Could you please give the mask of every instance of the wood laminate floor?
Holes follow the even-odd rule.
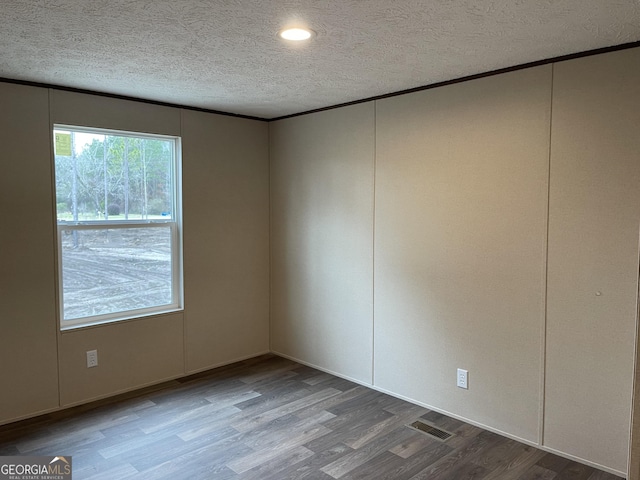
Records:
[[[264,356],[107,400],[0,427],[0,455],[72,455],[74,480],[89,479],[121,480],[130,479],[216,479],[269,480],[318,479],[462,480],[467,479],[614,480],[618,477],[525,445],[426,409],[279,357]],[[420,418],[455,435],[443,443],[406,425]]]

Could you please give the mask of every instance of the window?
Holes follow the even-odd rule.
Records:
[[[58,262],[60,293],[60,321],[62,329],[178,310],[182,307],[182,266],[180,220],[181,213],[180,188],[180,138],[56,125],[54,129],[55,174],[58,246]]]

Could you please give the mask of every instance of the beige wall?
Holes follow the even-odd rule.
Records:
[[[184,372],[183,363],[183,315],[179,313],[157,316],[78,329],[64,331],[61,336],[59,350],[61,406],[68,406],[130,390],[134,388],[181,376]],[[98,350],[99,358],[98,368],[86,368],[86,350]]]
[[[0,383],[5,386],[0,401],[0,423],[122,392],[183,375],[187,373],[263,353],[268,350],[268,125],[264,122],[240,119],[100,96],[0,83],[2,159],[2,205],[8,206],[4,215],[11,227],[2,230],[2,258],[0,324],[2,341]],[[55,254],[55,211],[52,172],[51,123],[96,127],[183,136],[184,249],[185,309],[181,312],[58,332]],[[86,369],[86,351],[98,349],[99,366]]]
[[[183,313],[173,315],[155,316],[122,323],[111,323],[83,329],[62,331],[59,335],[60,406],[77,404],[168,379],[184,374],[183,334],[184,328]],[[51,123],[125,130],[179,136],[181,132],[181,114],[180,109],[51,89]],[[86,351],[98,349],[98,368],[86,368]]]
[[[554,79],[549,228],[547,361],[544,444],[548,446],[622,471],[626,470],[632,387],[636,320],[636,301],[638,274],[638,240],[640,217],[640,48],[561,63],[554,66]]]
[[[639,212],[640,50],[634,49],[525,70],[271,123],[232,118],[110,98],[0,83],[0,137],[3,147],[0,198],[7,227],[1,230],[0,325],[2,341],[0,383],[8,386],[0,397],[0,424],[262,353],[269,348],[269,271],[271,275],[271,350],[408,398],[613,471],[626,472],[635,347]],[[184,176],[185,312],[60,333],[57,328],[54,206],[50,122],[182,135]],[[470,390],[455,388],[455,367],[470,370]],[[98,348],[101,365],[87,371],[84,351]]]
[[[375,385],[532,442],[538,442],[541,368],[541,343],[544,315],[544,289],[551,65],[377,101],[375,279]],[[456,387],[456,368],[468,369],[470,386],[467,391]]]
[[[271,123],[272,203],[272,350],[367,383],[367,375],[354,375],[353,352],[361,363],[373,362],[373,386],[622,475],[627,471],[635,338],[640,190],[639,152],[640,50],[634,49],[529,69],[363,104],[375,115],[375,152],[361,143],[369,128],[351,106]],[[352,284],[351,258],[357,258],[362,273],[373,267],[373,312],[363,307],[342,320],[370,285],[368,273]],[[341,204],[367,204],[371,161],[375,172],[375,219],[365,210],[342,208]],[[469,369],[469,391],[455,388],[457,367]],[[365,343],[373,333],[374,349],[368,350]],[[367,259],[373,242],[375,256]],[[353,185],[350,190],[334,179]]]
[[[54,222],[52,200],[52,176],[50,160],[51,135],[49,128],[48,93],[46,89],[0,83],[0,156],[2,167],[0,178],[0,202],[3,224],[0,230],[0,381],[2,392],[0,396],[0,423],[54,409],[58,404],[58,376],[57,359],[55,272],[53,257]]]
[[[269,348],[269,190],[268,123],[236,118],[225,117],[184,110],[183,115],[183,184],[186,342],[186,370],[192,372],[268,352]]]
[[[51,89],[51,123],[64,124],[74,126],[85,126],[157,134],[174,135],[178,136],[181,132],[180,109],[172,108],[145,103]]]
[[[366,383],[372,382],[372,356],[373,206],[374,109],[372,102],[276,122],[270,124],[271,162],[271,218],[272,266],[271,275],[272,303],[271,310],[272,350],[276,352]]]

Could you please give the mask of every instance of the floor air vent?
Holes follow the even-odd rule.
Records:
[[[421,421],[415,421],[408,426],[430,436],[440,441],[445,441],[454,435],[453,434],[440,429],[428,424]]]

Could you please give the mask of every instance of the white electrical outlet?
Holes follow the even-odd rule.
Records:
[[[457,387],[465,389],[468,389],[468,371],[463,369],[458,368],[457,371]]]
[[[98,355],[97,350],[86,351],[87,364],[87,368],[96,367],[98,366]]]

